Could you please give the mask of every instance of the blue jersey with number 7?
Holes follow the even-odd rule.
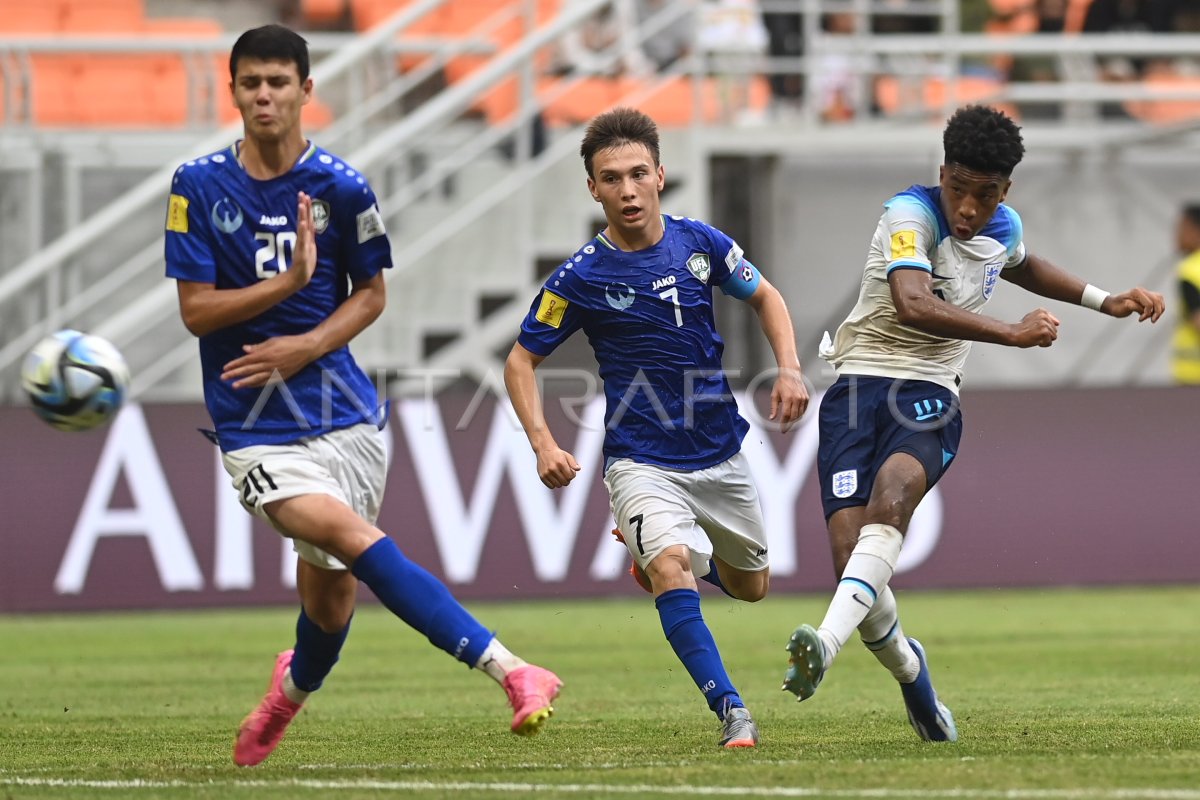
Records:
[[[716,329],[713,305],[713,288],[743,300],[751,296],[761,280],[758,272],[728,235],[698,220],[663,215],[664,234],[659,242],[643,250],[626,253],[601,234],[568,259],[548,278],[525,318],[518,342],[531,352],[545,357],[577,330],[583,330],[593,348],[606,396],[604,453],[608,459],[624,458],[669,468],[700,470],[719,464],[737,453],[749,426],[740,415],[722,364],[723,342]]]

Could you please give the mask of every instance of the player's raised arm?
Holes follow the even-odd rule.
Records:
[[[902,324],[935,335],[947,338],[986,342],[1017,347],[1050,346],[1057,337],[1059,321],[1045,309],[1037,309],[1016,323],[1007,323],[985,315],[970,312],[944,301],[933,293],[931,274],[922,270],[900,269],[893,271],[888,277],[898,321]]]
[[[1045,258],[1030,254],[1021,266],[1002,271],[1001,277],[1031,292],[1055,300],[1084,306],[1121,319],[1137,312],[1140,321],[1157,322],[1164,312],[1166,305],[1161,294],[1137,286],[1120,294],[1112,295],[1057,266]]]
[[[553,489],[567,486],[579,471],[580,467],[573,455],[559,447],[549,429],[544,416],[542,403],[534,371],[545,358],[530,351],[519,343],[515,343],[505,363],[504,380],[513,407],[535,453],[539,477],[546,486]]]
[[[317,261],[311,197],[301,191],[298,195],[297,238],[291,268],[281,271],[270,280],[262,280],[248,286],[231,289],[217,289],[214,283],[177,280],[178,296],[182,320],[186,328],[198,337],[256,317],[302,289],[310,282]]]

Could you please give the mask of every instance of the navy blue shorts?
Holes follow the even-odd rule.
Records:
[[[823,508],[826,519],[842,508],[867,505],[876,474],[890,455],[901,452],[910,454],[921,462],[925,469],[928,491],[948,469],[958,449],[962,430],[958,396],[946,388],[932,382],[857,375],[841,376],[825,393],[819,412],[818,470]]]

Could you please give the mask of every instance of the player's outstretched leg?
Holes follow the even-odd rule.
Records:
[[[957,741],[957,732],[953,717],[950,711],[939,699],[930,679],[925,653],[919,641],[909,637],[908,642],[916,653],[920,663],[920,670],[917,677],[912,683],[900,683],[910,723],[919,736],[926,741]]]
[[[283,682],[293,656],[292,649],[278,654],[268,690],[258,707],[247,716],[240,726],[234,748],[233,759],[240,766],[254,766],[265,760],[281,741],[288,726],[301,707],[300,703],[294,702],[287,697],[283,688]]]
[[[354,575],[364,582],[390,611],[416,630],[426,635],[430,642],[466,665],[483,671],[503,686],[515,713],[511,730],[522,735],[535,733],[553,712],[551,703],[563,684],[552,672],[528,664],[510,652],[456,600],[444,584],[423,568],[405,557],[393,541],[385,536],[362,553],[351,568]]]
[[[786,650],[790,654],[789,665],[782,688],[797,696],[797,701],[802,701],[812,696],[823,679],[827,667],[825,657],[824,646],[818,633],[811,625],[803,624],[793,632],[786,646]]]
[[[511,671],[504,677],[502,684],[514,712],[511,730],[518,735],[532,735],[538,733],[542,726],[554,712],[552,703],[559,693],[563,684],[555,674],[539,666],[527,664]]]
[[[731,701],[727,699],[724,704],[722,711],[723,722],[722,733],[718,745],[726,749],[755,747],[760,739],[757,727],[747,708],[732,705]]]

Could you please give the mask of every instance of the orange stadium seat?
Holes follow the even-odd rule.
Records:
[[[64,6],[62,30],[73,33],[132,33],[140,31],[145,14],[142,0],[67,0]]]
[[[0,15],[0,34],[20,33],[25,34],[50,33],[61,30],[63,21],[63,4],[52,0],[5,0],[3,11]]]
[[[181,60],[169,56],[130,54],[107,54],[75,55],[38,55],[34,68],[33,111],[35,124],[49,127],[80,126],[103,128],[135,128],[185,124],[187,115],[187,77]]]
[[[350,0],[351,15],[355,28],[359,30],[366,30],[377,25],[385,20],[397,11],[410,4],[413,0]]]
[[[34,125],[56,127],[76,125],[79,109],[75,97],[75,82],[77,75],[83,71],[85,62],[77,56],[53,54],[33,54],[30,59],[32,70],[32,79],[30,89],[30,111]]]
[[[310,24],[317,26],[325,26],[339,22],[343,19],[347,9],[347,0],[301,0],[300,7],[300,12],[303,19]]]
[[[215,20],[201,17],[148,17],[142,20],[141,29],[144,33],[154,36],[177,36],[193,38],[206,38],[220,36],[224,31],[222,25]]]
[[[619,103],[628,104],[651,115],[659,125],[666,127],[684,126],[692,122],[697,110],[699,118],[707,122],[719,122],[722,115],[719,80],[712,78],[701,78],[700,109],[696,110],[696,92],[691,80],[684,76],[677,76],[661,82],[656,78],[645,80],[634,78],[606,78],[596,77],[584,79],[547,105],[544,116],[548,125],[576,125],[584,123],[597,114]],[[750,83],[748,109],[756,111],[765,111],[770,104],[770,88],[765,78],[757,77]],[[549,93],[559,84],[559,79],[545,79],[539,83],[539,93]]]

